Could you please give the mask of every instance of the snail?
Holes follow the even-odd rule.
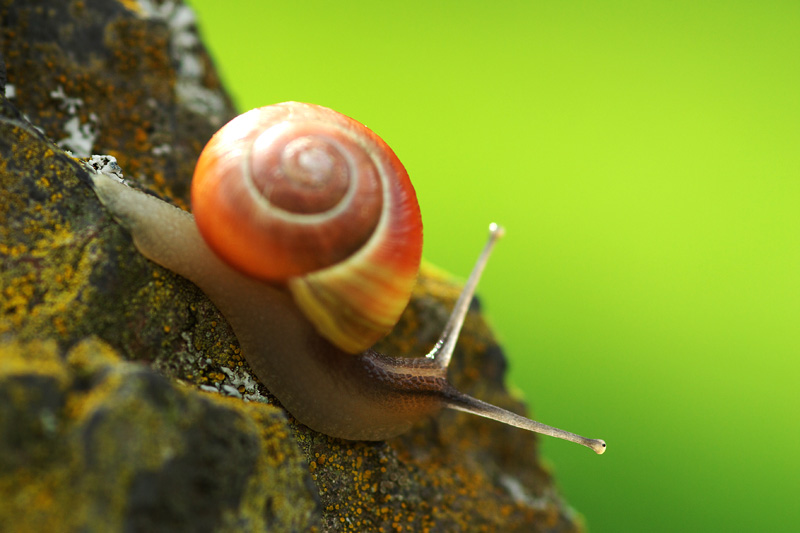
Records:
[[[348,440],[383,440],[403,433],[415,422],[444,408],[461,410],[521,428],[575,442],[603,454],[606,443],[541,424],[459,392],[447,382],[447,368],[471,300],[492,247],[504,231],[497,225],[490,226],[490,237],[460,295],[438,343],[425,358],[391,357],[370,348],[392,329],[409,300],[421,260],[422,226],[416,195],[403,165],[381,138],[360,123],[333,110],[310,104],[288,102],[255,109],[236,117],[217,132],[203,150],[196,166],[191,191],[193,214],[130,187],[106,173],[92,174],[93,187],[101,202],[131,234],[136,247],[145,257],[194,282],[225,315],[240,343],[243,355],[257,376],[297,420],[319,432]]]

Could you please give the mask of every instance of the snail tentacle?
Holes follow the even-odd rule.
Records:
[[[467,281],[463,288],[440,337],[433,349],[425,357],[433,360],[440,368],[447,368],[449,364],[462,327],[478,284],[495,244],[503,236],[505,231],[502,226],[492,223],[489,227],[489,238],[477,260]]]
[[[503,227],[493,223],[489,227],[488,240],[478,258],[468,279],[463,288],[440,337],[434,348],[426,356],[427,365],[419,362],[418,374],[427,369],[428,375],[436,376],[439,369],[443,378],[450,361],[462,327],[479,281],[494,247],[505,231]],[[446,382],[437,392],[441,399],[444,407],[471,413],[503,423],[538,433],[577,443],[587,447],[599,454],[605,453],[606,443],[599,439],[591,439],[535,421],[485,402],[460,392]],[[398,361],[392,364],[399,367],[402,363]]]
[[[537,433],[546,435],[579,444],[589,448],[599,454],[603,454],[606,449],[606,442],[600,439],[591,439],[535,421],[459,392],[455,389],[451,389],[443,400],[444,406],[448,408],[466,412],[494,420],[509,425]]]

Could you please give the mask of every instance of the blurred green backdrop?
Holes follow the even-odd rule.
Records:
[[[509,230],[486,271],[479,293],[511,360],[510,383],[523,391],[538,420],[609,442],[609,451],[602,458],[572,444],[543,437],[541,442],[569,502],[586,517],[591,532],[648,531],[796,531],[800,520],[800,454],[800,383],[800,2],[781,2],[422,2],[225,2],[194,0],[201,29],[240,110],[288,99],[328,105],[369,125],[393,147],[414,179],[425,222],[425,257],[455,273],[466,276],[493,220]]]

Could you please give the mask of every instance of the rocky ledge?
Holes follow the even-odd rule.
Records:
[[[115,157],[127,179],[185,209],[194,161],[211,134],[236,113],[197,34],[192,10],[176,1],[52,0],[32,2],[0,0],[2,68],[0,72],[0,440],[0,531],[577,531],[581,523],[554,490],[552,478],[539,462],[535,435],[468,415],[446,412],[387,442],[348,442],[319,434],[294,421],[252,374],[227,323],[196,286],[144,259],[90,190],[85,157],[98,153]],[[525,410],[503,387],[506,360],[474,304],[451,368],[451,381],[464,392],[518,412]],[[389,353],[419,355],[431,348],[460,287],[446,275],[426,265],[402,321],[379,348]]]

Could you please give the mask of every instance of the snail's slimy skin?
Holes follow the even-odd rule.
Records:
[[[211,300],[230,323],[248,363],[259,378],[296,419],[322,433],[351,440],[380,440],[405,432],[412,423],[438,410],[441,406],[439,399],[424,395],[393,394],[380,383],[387,380],[386,366],[373,365],[366,354],[353,355],[341,351],[319,335],[294,304],[291,296],[285,289],[253,279],[238,272],[217,257],[199,234],[192,215],[172,205],[127,186],[118,180],[103,174],[93,176],[95,191],[102,202],[131,234],[136,248],[147,258],[195,283]],[[444,379],[444,371],[431,367],[431,379]],[[429,367],[430,361],[408,359],[410,369],[415,361]]]
[[[460,393],[447,382],[446,373],[451,353],[487,255],[486,251],[470,277],[439,343],[427,358],[418,359],[390,357],[371,350],[353,355],[342,351],[320,336],[297,308],[287,290],[247,277],[230,267],[216,256],[199,234],[192,215],[163,201],[129,187],[116,178],[96,173],[92,177],[95,191],[102,203],[131,234],[136,247],[145,257],[194,282],[215,304],[230,323],[240,343],[244,356],[258,377],[297,420],[322,433],[349,440],[381,440],[404,433],[412,424],[444,407],[465,411],[518,427],[578,443],[602,454],[606,444],[600,439],[589,439],[533,421]]]

